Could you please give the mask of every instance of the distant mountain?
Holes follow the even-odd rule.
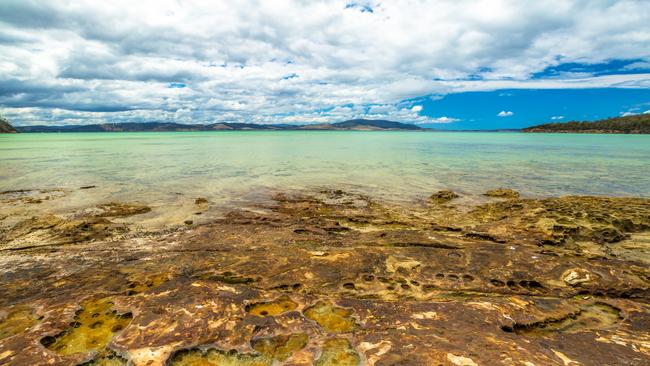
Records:
[[[650,134],[650,114],[637,115],[611,118],[592,122],[584,122],[574,121],[563,123],[558,123],[544,124],[523,129],[524,132],[571,133],[595,133],[610,134],[614,133],[625,134]]]
[[[359,119],[329,124],[299,125],[273,124],[224,123],[219,123],[206,125],[169,123],[163,122],[131,123],[83,125],[53,126],[20,126],[15,128],[20,132],[30,133],[31,132],[145,132],[192,131],[237,130],[419,130],[423,129],[415,125],[383,120],[370,120]]]
[[[9,121],[4,118],[0,116],[0,133],[15,133],[17,132],[15,128],[9,123]]]

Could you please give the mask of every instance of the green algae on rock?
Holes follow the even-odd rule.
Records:
[[[98,217],[124,217],[142,214],[152,211],[150,207],[133,203],[115,202],[111,202],[103,204],[96,206],[99,211],[96,215]]]
[[[341,338],[331,338],[326,340],[323,344],[320,356],[313,365],[317,366],[357,366],[360,364],[361,360],[358,354],[347,339]]]
[[[319,325],[328,332],[333,333],[343,333],[350,332],[357,327],[352,310],[346,308],[338,307],[327,301],[320,301],[312,306],[304,310],[305,317],[316,322]]]
[[[108,298],[103,298],[99,299],[93,299],[82,302],[81,306],[69,328],[57,335],[44,337],[41,342],[45,347],[62,355],[70,355],[78,353],[100,352],[104,352],[109,343],[115,335],[131,323],[132,317],[130,313],[119,314],[113,309],[114,305],[112,299]]]
[[[513,327],[507,326],[501,328],[507,332],[513,332],[520,335],[533,336],[542,336],[553,332],[572,333],[603,329],[617,323],[623,319],[620,310],[608,304],[600,302],[597,302],[592,304],[584,305],[574,312],[558,318],[551,318],[536,322],[525,324],[515,323]]]
[[[274,359],[266,355],[258,354],[240,353],[233,351],[227,352],[216,349],[200,350],[202,349],[191,349],[176,352],[171,358],[167,365],[172,366],[271,366]]]
[[[107,351],[100,353],[90,361],[82,363],[78,366],[125,366],[128,364],[128,360],[120,356],[112,351]]]
[[[0,340],[21,333],[38,322],[38,318],[30,307],[24,306],[18,306],[4,311],[0,311]]]
[[[284,361],[290,357],[295,352],[305,347],[309,341],[309,337],[303,333],[297,333],[299,334],[282,335],[266,338],[259,338],[251,341],[251,347],[261,354],[268,356],[279,361]]]

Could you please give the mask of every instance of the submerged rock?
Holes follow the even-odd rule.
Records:
[[[446,203],[460,196],[449,190],[442,190],[432,194],[429,198],[430,202],[439,204]]]
[[[498,188],[496,189],[489,190],[484,193],[485,196],[489,197],[506,198],[511,199],[518,198],[520,193],[516,191],[508,188]]]
[[[109,202],[111,203],[102,204],[96,207],[100,211],[95,215],[98,217],[124,217],[142,214],[152,211],[150,207],[143,205],[135,204],[131,203],[115,202]]]

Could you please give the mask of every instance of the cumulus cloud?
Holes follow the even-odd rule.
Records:
[[[498,117],[509,117],[514,115],[515,114],[511,111],[502,111],[497,114]]]
[[[111,1],[39,1],[5,0],[0,2],[0,112],[12,118],[16,124],[45,123],[109,122],[183,119],[195,123],[229,122],[288,123],[330,122],[354,117],[385,118],[414,123],[446,123],[439,117],[423,116],[421,107],[404,105],[405,100],[425,96],[436,98],[454,92],[516,88],[650,87],[650,75],[629,73],[644,69],[650,60],[650,2],[628,1],[587,2],[583,0],[503,1],[490,0],[388,1],[289,0],[285,1],[242,0],[238,2],[202,0],[183,2],[173,0]],[[583,75],[540,80],[532,80],[532,75],[548,67],[568,62],[597,63],[622,57],[637,60],[625,74],[594,77]]]

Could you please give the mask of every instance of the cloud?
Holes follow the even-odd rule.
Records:
[[[116,1],[106,2],[83,0],[72,2],[7,0],[0,1],[0,112],[12,116],[17,125],[40,121],[50,124],[76,123],[86,117],[90,121],[171,121],[178,118],[195,123],[230,122],[276,123],[334,121],[363,115],[415,123],[433,123],[443,117],[422,116],[425,111],[403,101],[424,96],[435,98],[456,92],[524,88],[591,88],[595,87],[650,88],[650,76],[647,72],[650,59],[650,25],[647,21],[650,2],[628,1],[589,2],[588,7],[583,0],[508,1],[442,0],[438,1],[378,0],[342,1],[276,1],[243,0],[235,2],[197,0],[189,3],[170,0]],[[588,72],[566,73],[554,78],[534,79],[533,74],[567,63],[592,64],[606,63],[622,56],[635,62],[625,64],[626,74],[597,76]]]
[[[646,110],[648,111],[643,112],[643,114],[650,114],[650,110]]]
[[[564,116],[553,116],[552,115],[551,120],[560,120],[564,119]]]
[[[497,114],[498,117],[509,117],[514,115],[515,114],[511,111],[502,111]]]
[[[420,105],[416,105],[411,108],[411,109],[413,112],[420,113],[418,112],[422,111],[423,107]]]
[[[432,121],[432,123],[451,123],[460,121],[460,119],[452,118],[444,116],[443,117],[435,118]]]

